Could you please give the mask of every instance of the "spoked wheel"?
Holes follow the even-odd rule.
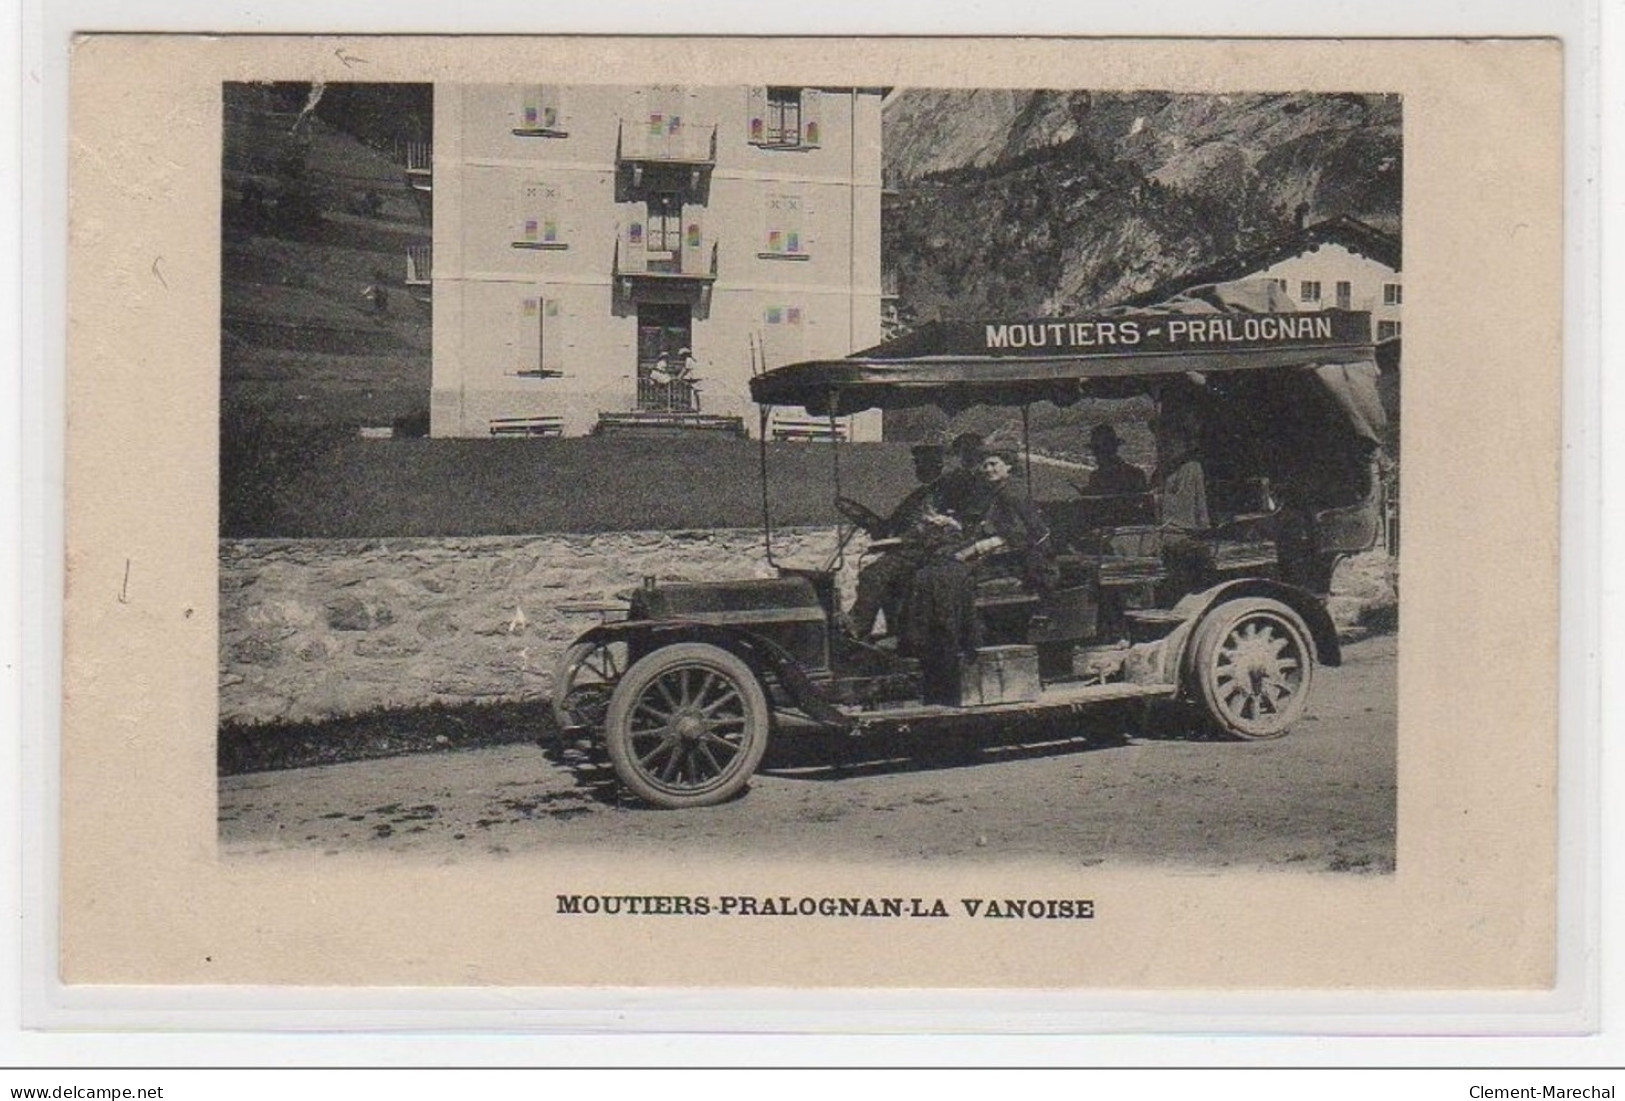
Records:
[[[743,789],[765,753],[770,720],[768,701],[752,670],[741,659],[718,647],[699,643],[682,643],[660,649],[639,660],[622,679],[610,699],[604,738],[616,774],[626,787],[648,803],[667,808],[706,806],[725,801]]]
[[[564,673],[554,688],[554,712],[562,720],[595,732],[603,729],[612,693],[631,665],[627,642],[622,641],[576,643],[567,651],[561,664]],[[573,720],[565,720],[565,716],[573,716]]]
[[[1221,731],[1243,739],[1258,740],[1282,737],[1303,714],[1311,687],[1315,657],[1311,636],[1302,619],[1290,607],[1273,600],[1259,598],[1230,601],[1215,608],[1198,628],[1193,675],[1208,717]]]

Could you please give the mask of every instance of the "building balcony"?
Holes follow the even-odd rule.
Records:
[[[718,245],[715,241],[664,252],[617,237],[613,265],[613,286],[617,313],[631,312],[640,303],[688,303],[695,307],[697,317],[708,316],[712,289],[718,274]]]
[[[408,142],[399,142],[399,159],[404,167],[409,185],[415,190],[425,192],[432,191],[432,145],[428,142]]]
[[[432,245],[409,245],[405,251],[406,267],[405,285],[410,286],[424,287],[430,286],[432,281]]]
[[[649,281],[659,283],[713,283],[718,273],[718,243],[714,241],[667,251],[652,249],[636,243],[628,243],[618,236],[615,247],[613,272],[617,280]]]
[[[622,120],[618,125],[616,161],[619,171],[632,191],[682,189],[694,194],[704,191],[717,158],[717,127],[680,124],[674,129],[662,127],[658,133],[647,127]]]

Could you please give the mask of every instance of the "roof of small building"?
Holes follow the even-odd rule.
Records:
[[[1136,306],[1149,305],[1164,301],[1189,287],[1233,281],[1266,269],[1283,260],[1306,253],[1326,244],[1336,244],[1399,271],[1402,263],[1401,239],[1347,215],[1341,215],[1293,231],[1253,249],[1238,253],[1202,268],[1167,279],[1148,290],[1123,301],[1122,305]]]

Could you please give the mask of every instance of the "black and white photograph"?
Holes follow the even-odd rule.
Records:
[[[1537,42],[852,39],[91,36],[75,48],[72,104],[59,949],[62,983],[446,988],[460,998],[548,989],[577,1009],[548,1020],[590,1025],[613,990],[775,989],[794,1001],[850,989],[878,999],[973,989],[1152,1007],[1159,1022],[1204,1029],[1238,992],[1278,991],[1321,1014],[1350,991],[1551,992],[1559,973],[1559,800],[1558,542],[1562,272],[1561,50]],[[976,1027],[1045,1027],[979,1003]],[[710,1002],[746,1031],[781,1020]]]
[[[220,86],[218,843],[225,864],[302,857],[471,865],[570,852],[612,869],[619,858],[886,861],[922,868],[1050,866],[1391,880],[1397,861],[1405,96],[1389,91],[1128,91],[1043,88],[424,81],[225,81]]]

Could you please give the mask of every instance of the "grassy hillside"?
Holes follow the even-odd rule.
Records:
[[[223,190],[221,346],[223,426],[239,431],[246,422],[264,422],[263,434],[284,426],[347,428],[384,423],[427,409],[430,380],[430,307],[405,287],[406,248],[430,243],[428,197],[412,190],[393,152],[373,147],[322,118],[323,107],[301,120],[302,88],[227,84]],[[355,104],[336,93],[323,101],[329,113]],[[382,305],[364,294],[371,287],[383,287]]]
[[[757,526],[762,516],[757,443],[709,438],[437,440],[422,439],[362,440],[329,430],[312,430],[250,441],[241,458],[225,457],[225,463],[251,463],[246,473],[226,486],[254,486],[254,492],[222,493],[222,534],[226,537],[425,537]],[[769,444],[770,491],[776,525],[805,525],[833,523],[834,469],[827,444]],[[884,513],[915,485],[906,444],[853,444],[840,448],[842,492]],[[1068,497],[1073,471],[1035,464],[1035,490],[1040,497]]]

